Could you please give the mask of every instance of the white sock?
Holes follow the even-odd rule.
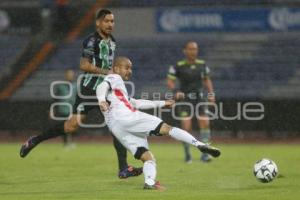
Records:
[[[174,127],[170,130],[169,135],[172,137],[177,140],[190,144],[194,146],[205,145],[205,144],[199,141],[190,134],[187,132],[181,129]]]
[[[151,160],[147,160],[149,161],[144,162],[143,171],[145,179],[145,183],[149,185],[153,185],[155,184],[156,172],[156,165],[155,161]]]

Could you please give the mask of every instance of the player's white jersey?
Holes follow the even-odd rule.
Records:
[[[144,117],[145,113],[138,111],[137,108],[142,109],[147,109],[161,107],[165,105],[164,101],[137,100],[133,98],[129,98],[128,93],[123,80],[120,75],[116,74],[111,74],[106,76],[103,82],[97,88],[97,97],[99,101],[107,101],[110,105],[108,111],[104,112],[105,119],[107,124],[109,128],[117,121],[122,124],[129,125],[133,122],[140,119]]]
[[[136,99],[128,97],[128,93],[126,88],[124,82],[120,76],[116,74],[111,74],[106,76],[103,82],[98,86],[97,91],[97,97],[99,102],[106,101],[110,104],[109,109],[105,112],[103,112],[105,119],[106,123],[111,131],[124,146],[131,151],[134,155],[138,147],[143,147],[148,148],[147,138],[152,132],[156,130],[158,126],[162,123],[161,119],[157,117],[137,110],[136,108],[146,109],[160,107],[164,106],[166,102],[162,101],[136,100]]]
[[[105,77],[104,81],[105,81],[109,84],[110,88],[110,89],[106,97],[107,102],[109,102],[110,106],[109,110],[108,111],[104,113],[107,124],[110,125],[116,120],[120,120],[125,119],[131,116],[133,112],[137,111],[131,103],[129,99],[127,90],[125,86],[124,82],[120,76],[121,75],[115,74],[110,74]]]

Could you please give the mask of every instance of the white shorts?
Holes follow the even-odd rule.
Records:
[[[137,111],[133,113],[127,118],[125,118],[119,119],[114,121],[113,125],[110,128],[112,132],[119,141],[120,141],[134,156],[137,151],[138,147],[143,147],[147,149],[149,149],[147,139],[147,137],[151,131],[153,131],[163,122],[160,118],[143,112]]]

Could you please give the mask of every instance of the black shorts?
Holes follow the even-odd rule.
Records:
[[[83,114],[85,115],[93,109],[99,109],[98,100],[97,101],[96,91],[89,87],[85,87],[81,85],[80,87],[80,91],[77,91],[76,99],[74,104],[73,107],[73,114]]]
[[[204,98],[198,97],[194,98],[190,98],[186,97],[184,100],[180,101],[180,105],[176,106],[179,107],[176,109],[178,117],[194,117],[206,115],[208,112],[208,107],[207,102]]]

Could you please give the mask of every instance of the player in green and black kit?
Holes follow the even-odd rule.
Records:
[[[115,40],[111,34],[114,27],[114,16],[111,11],[104,9],[98,12],[96,16],[96,32],[88,36],[83,42],[83,47],[82,56],[80,60],[80,69],[85,72],[81,81],[80,82],[75,103],[73,107],[73,114],[70,119],[56,125],[45,131],[40,135],[31,137],[22,145],[19,156],[24,157],[36,146],[41,142],[45,140],[66,134],[74,133],[79,128],[79,124],[84,121],[88,112],[93,109],[99,109],[98,101],[96,95],[96,88],[102,81],[111,68],[114,57],[116,46]],[[125,178],[142,174],[142,168],[135,168],[127,165],[127,150],[114,136],[114,145],[117,152],[119,165],[119,178]]]
[[[210,139],[210,129],[209,120],[206,114],[207,112],[207,106],[202,105],[197,108],[196,105],[201,102],[205,102],[207,98],[208,102],[215,102],[212,82],[210,78],[210,71],[204,60],[198,59],[198,46],[196,42],[192,41],[186,43],[183,52],[185,56],[185,59],[177,62],[176,66],[170,66],[168,74],[167,83],[168,88],[175,92],[175,99],[185,102],[190,105],[184,105],[180,106],[179,111],[180,117],[182,118],[181,123],[182,128],[188,132],[192,132],[192,119],[195,113],[191,113],[191,110],[196,111],[199,117],[197,117],[200,130],[201,141],[208,143]],[[185,156],[185,160],[188,164],[192,161],[190,152],[188,144],[184,144]],[[202,154],[201,159],[202,161],[207,162],[211,160],[210,156],[207,154]],[[207,89],[208,95],[204,96],[203,89]],[[179,88],[176,88],[176,79],[179,84]]]

